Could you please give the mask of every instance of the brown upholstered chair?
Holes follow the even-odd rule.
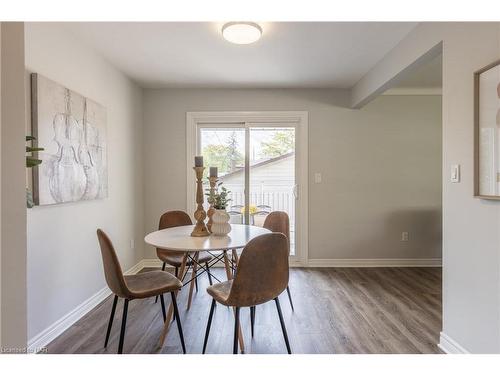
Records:
[[[264,222],[263,227],[271,231],[272,232],[283,233],[286,237],[288,241],[288,250],[290,254],[290,230],[289,217],[287,213],[282,211],[274,211],[268,214]],[[291,295],[289,286],[287,285],[286,289],[292,310],[294,310],[294,307]]]
[[[283,233],[286,237],[288,241],[288,252],[290,252],[290,243],[289,218],[287,213],[282,211],[273,211],[267,215],[264,222],[263,227],[273,232],[278,233]],[[251,332],[252,338],[254,335],[255,319],[256,311],[256,307],[252,306],[250,309]],[[291,295],[289,286],[287,285],[286,289],[291,307],[292,311],[294,311],[294,307]]]
[[[183,211],[168,211],[161,216],[159,223],[159,230],[174,227],[188,225],[192,225],[192,221],[189,215]],[[166,264],[168,264],[174,267],[176,277],[178,277],[178,270],[182,263],[183,255],[179,252],[156,248],[158,258],[163,262],[162,271],[165,270]],[[197,262],[200,264],[205,264],[206,270],[210,285],[212,285],[212,279],[209,270],[209,261],[213,258],[208,252],[200,252],[199,257]],[[194,267],[192,260],[188,259],[186,266],[190,267]],[[196,291],[198,288],[197,279],[195,278]]]
[[[186,352],[181,323],[179,317],[175,294],[182,286],[182,282],[169,273],[162,271],[154,271],[124,276],[117,256],[112,243],[108,236],[101,229],[97,229],[97,235],[101,250],[104,268],[105,278],[108,286],[115,295],[107,330],[104,347],[107,347],[117,303],[119,298],[125,299],[124,304],[118,350],[119,355],[123,352],[128,306],[129,300],[147,298],[156,296],[160,296],[163,316],[164,321],[166,319],[165,306],[163,295],[165,293],[170,292],[183,352],[185,354]]]
[[[207,292],[213,298],[204,340],[203,353],[205,353],[209,335],[214,310],[217,301],[226,306],[235,307],[235,324],[233,350],[233,354],[237,354],[238,346],[239,317],[240,307],[252,307],[274,299],[278,313],[284,338],[288,353],[291,355],[291,351],[278,297],[284,290],[288,283],[289,274],[288,253],[288,242],[284,234],[278,233],[268,233],[255,238],[248,243],[243,250],[238,264],[238,268],[234,279],[207,287]]]

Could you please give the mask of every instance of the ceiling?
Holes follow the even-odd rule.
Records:
[[[263,29],[263,37],[252,45],[235,45],[223,40],[221,33],[222,23],[195,22],[125,23],[108,22],[92,23],[64,23],[66,27],[79,38],[94,48],[110,62],[143,87],[155,88],[168,87],[218,87],[273,88],[303,87],[350,88],[360,79],[390,50],[415,27],[417,23],[379,22],[354,22],[350,23],[332,22],[319,22],[259,23]]]

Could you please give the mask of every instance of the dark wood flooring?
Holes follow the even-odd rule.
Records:
[[[296,311],[292,311],[285,291],[280,299],[293,353],[439,353],[437,345],[441,328],[441,268],[293,268],[290,274],[290,287]],[[117,349],[123,301],[119,301],[107,350],[103,348],[107,324],[112,303],[112,296],[102,303],[48,345],[48,353],[116,353]],[[160,303],[155,304],[153,299],[130,301],[124,353],[182,353],[176,326],[172,326],[162,350],[156,347],[163,323]],[[241,322],[245,338],[246,353],[287,353],[275,305],[273,301],[257,307],[254,339],[250,337],[249,308],[242,309]],[[188,288],[183,289],[178,298],[182,324],[188,353],[201,353],[211,300],[205,291],[208,281],[205,274],[199,280],[199,293],[195,293],[191,310],[186,311]],[[206,353],[232,353],[234,317],[231,309],[218,305],[215,312]],[[215,269],[214,273],[222,280],[224,269]]]

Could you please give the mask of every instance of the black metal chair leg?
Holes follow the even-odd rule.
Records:
[[[118,354],[122,354],[123,350],[123,346],[124,342],[126,325],[127,317],[128,306],[129,300],[125,299],[123,310],[123,312],[121,328],[119,343],[118,350]]]
[[[163,262],[162,269],[162,271],[165,271],[166,263],[167,262]],[[156,296],[155,301],[156,304],[158,301],[158,296]]]
[[[178,273],[178,269],[179,271],[178,267],[175,267],[175,277],[179,278],[177,277],[179,276]],[[175,321],[175,313],[172,319],[172,322]]]
[[[209,268],[209,265],[207,261],[205,264],[208,277],[209,283],[211,285],[213,285],[212,278]]]
[[[186,350],[185,345],[182,328],[179,315],[176,299],[175,292],[171,292],[172,303],[173,305],[174,311],[174,315],[176,319],[177,323],[178,330],[182,347],[183,353],[184,354],[186,354]]]
[[[104,348],[106,348],[108,343],[109,338],[113,322],[116,309],[117,302],[118,300],[118,295],[117,297],[115,294],[113,303],[110,317],[108,325],[107,330],[105,341]]]
[[[233,354],[237,354],[238,352],[238,337],[239,323],[239,319],[240,307],[236,307],[235,310],[235,326],[234,333],[233,350]]]
[[[255,317],[256,306],[251,306],[250,309],[251,328],[251,336],[254,337],[254,333]]]
[[[162,309],[163,320],[165,323],[166,319],[166,315],[165,306],[164,298],[163,294],[160,294],[161,309]]]
[[[195,283],[195,287],[197,293],[198,291],[198,279],[197,275],[194,275],[195,279],[194,281]]]
[[[288,354],[291,354],[291,351],[287,333],[282,314],[278,297],[274,298],[276,305],[279,317],[282,330],[287,349]]]
[[[209,315],[204,341],[202,354],[205,354],[206,348],[208,341],[209,334],[211,326],[213,315],[216,304],[216,303],[215,299],[212,299],[212,302]]]
[[[286,288],[288,296],[292,311],[294,311],[294,307],[291,295],[289,286],[286,287],[288,288]]]

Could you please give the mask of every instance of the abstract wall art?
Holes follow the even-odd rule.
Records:
[[[474,195],[480,198],[487,199],[500,199],[500,60],[481,69],[474,73],[475,95],[474,115],[475,161],[475,173]]]
[[[46,205],[105,198],[108,193],[106,134],[106,109],[101,105],[39,74],[33,73],[31,77],[32,113],[32,133],[37,139],[37,145],[45,149],[37,155],[42,160],[42,164],[33,169],[33,193],[35,204],[40,205]]]

